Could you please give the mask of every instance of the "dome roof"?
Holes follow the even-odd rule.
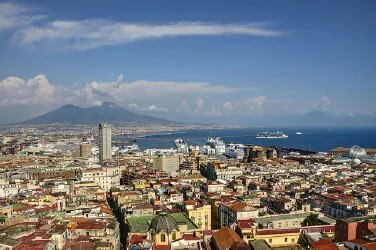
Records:
[[[352,146],[354,147],[350,148],[349,153],[348,152],[349,157],[354,158],[362,158],[367,156],[367,154],[364,149],[358,146]]]
[[[173,232],[175,229],[175,231],[179,231],[179,227],[178,227],[177,223],[173,217],[169,215],[165,212],[161,212],[151,220],[148,231],[153,230],[154,230],[155,233],[158,233],[162,231],[169,233]]]

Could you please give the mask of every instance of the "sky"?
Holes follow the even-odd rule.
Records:
[[[376,2],[371,0],[359,1],[252,1],[248,0],[184,1],[169,0],[151,1],[142,0],[136,1],[121,0],[103,1],[74,0],[54,1],[42,0],[20,1],[0,1],[0,123],[19,121],[42,114],[65,104],[73,104],[83,107],[97,105],[104,101],[110,101],[132,111],[180,121],[232,123],[247,123],[251,117],[292,116],[321,111],[344,116],[376,116]]]

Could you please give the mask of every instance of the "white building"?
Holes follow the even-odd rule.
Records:
[[[99,126],[99,160],[101,163],[106,161],[110,161],[111,160],[112,152],[112,142],[111,129],[111,125],[106,123],[100,123]]]
[[[121,172],[119,167],[102,167],[104,168],[100,168],[86,169],[83,171],[81,181],[92,181],[99,185],[102,189],[106,191],[110,190],[111,187],[119,186],[120,184],[120,176]]]

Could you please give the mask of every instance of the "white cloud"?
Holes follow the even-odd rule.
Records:
[[[122,82],[124,78],[124,75],[122,74],[121,73],[118,77],[117,82]]]
[[[229,114],[244,114],[255,113],[274,112],[286,109],[285,106],[289,100],[283,99],[271,99],[262,95],[239,100],[239,92],[244,92],[244,89],[240,89],[202,82],[146,81],[148,80],[140,80],[127,83],[118,81],[123,78],[121,75],[112,82],[105,82],[93,81],[83,86],[71,84],[69,87],[65,87],[51,84],[45,75],[38,75],[33,78],[26,80],[16,77],[9,77],[0,81],[0,106],[19,106],[21,105],[30,107],[45,105],[43,111],[48,111],[61,105],[70,103],[80,106],[85,106],[100,105],[105,101],[115,102],[119,105],[136,112],[155,113],[165,113],[169,112],[199,116],[201,115],[214,116],[219,116]],[[322,105],[330,103],[327,99],[322,98]],[[229,98],[226,102],[221,102],[222,98]],[[202,95],[206,98],[196,98]]]
[[[49,103],[61,104],[70,103],[87,106],[90,105],[99,105],[104,101],[111,101],[127,106],[132,109],[141,111],[166,112],[167,108],[161,108],[168,103],[179,101],[180,98],[189,96],[194,97],[195,95],[204,93],[207,96],[213,96],[234,93],[242,89],[233,88],[204,82],[185,82],[163,81],[153,81],[141,80],[127,83],[123,82],[119,82],[123,78],[121,74],[115,82],[100,82],[94,81],[87,84],[82,87],[72,84],[69,88],[51,84],[45,75],[37,75],[36,77],[26,80],[16,77],[8,77],[0,82],[0,93],[1,105],[24,104],[45,104]],[[203,109],[205,102],[202,98],[196,99],[196,109]],[[181,105],[184,111],[188,112],[189,108],[188,103],[183,101]],[[155,100],[156,102],[149,104],[150,100]]]
[[[142,111],[155,112],[168,112],[168,110],[164,108],[158,107],[155,105],[151,105],[147,107],[141,109]]]
[[[1,81],[0,82],[0,99],[2,100],[0,104],[5,105],[16,105],[43,104],[54,103],[56,100],[55,92],[58,88],[54,85],[50,84],[46,76],[42,75],[37,75],[36,77],[26,80],[24,80],[18,77],[8,77]]]
[[[256,96],[258,97],[254,97],[241,100],[233,101],[226,101],[223,105],[223,109],[228,112],[230,111],[234,111],[236,109],[239,111],[245,112],[252,111],[261,111],[265,103],[269,102],[273,102],[276,100],[268,100],[266,96]]]
[[[136,111],[156,112],[167,112],[169,111],[165,108],[159,107],[156,105],[151,105],[144,107],[140,107],[138,104],[134,103],[133,103],[125,105],[130,109]]]
[[[196,100],[196,109],[200,109],[204,108],[204,100],[200,98]]]
[[[83,89],[77,90],[74,93],[77,98],[84,99],[88,102],[91,103],[99,98],[108,99],[115,101],[138,100],[149,100],[152,98],[181,95],[195,95],[199,93],[213,94],[220,94],[236,92],[242,90],[240,89],[228,87],[205,82],[189,82],[159,81],[154,81],[140,80],[128,83],[114,82],[100,82],[94,81],[85,85]],[[203,100],[199,100],[198,104],[203,106]]]
[[[283,32],[268,28],[267,24],[263,23],[233,24],[223,24],[192,22],[184,22],[161,24],[156,25],[133,23],[115,22],[110,20],[96,19],[89,19],[85,20],[69,20],[67,21],[57,20],[41,25],[37,25],[26,27],[20,30],[16,39],[22,43],[57,42],[69,49],[78,50],[87,50],[102,46],[115,45],[133,42],[141,40],[154,39],[165,37],[196,36],[242,35],[264,37],[282,36]]]
[[[331,104],[331,100],[326,96],[322,96],[318,102],[314,105],[314,108],[317,110],[321,110],[325,111],[329,108]]]
[[[236,107],[238,104],[230,101],[226,101],[223,105],[223,109],[226,111],[233,111]]]
[[[140,110],[140,107],[135,103],[130,103],[132,104],[127,104],[127,106],[129,109],[138,110],[136,111]]]
[[[95,101],[91,104],[94,106],[100,106],[104,103],[101,101]]]
[[[212,105],[211,108],[211,115],[217,116],[221,116],[222,114],[218,108],[214,105]]]
[[[3,31],[32,24],[33,23],[44,18],[46,17],[43,15],[34,15],[31,13],[34,9],[30,8],[29,6],[25,6],[17,3],[15,2],[3,2],[5,3],[0,3],[0,31]]]
[[[264,104],[267,100],[267,97],[265,96],[257,96],[257,97],[246,99],[243,102],[249,110],[254,111],[260,109],[262,109]]]
[[[186,112],[189,112],[189,105],[187,101],[183,100],[181,103],[182,110]]]

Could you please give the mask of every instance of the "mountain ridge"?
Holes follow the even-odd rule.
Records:
[[[110,102],[104,102],[100,105],[96,105],[89,107],[84,108],[71,104],[66,104],[42,115],[20,122],[13,124],[24,125],[28,124],[31,125],[37,125],[48,124],[61,123],[84,124],[98,123],[103,121],[112,122],[130,122],[134,121],[149,122],[155,122],[172,123],[172,121],[147,115],[140,114],[132,112],[114,103]]]

